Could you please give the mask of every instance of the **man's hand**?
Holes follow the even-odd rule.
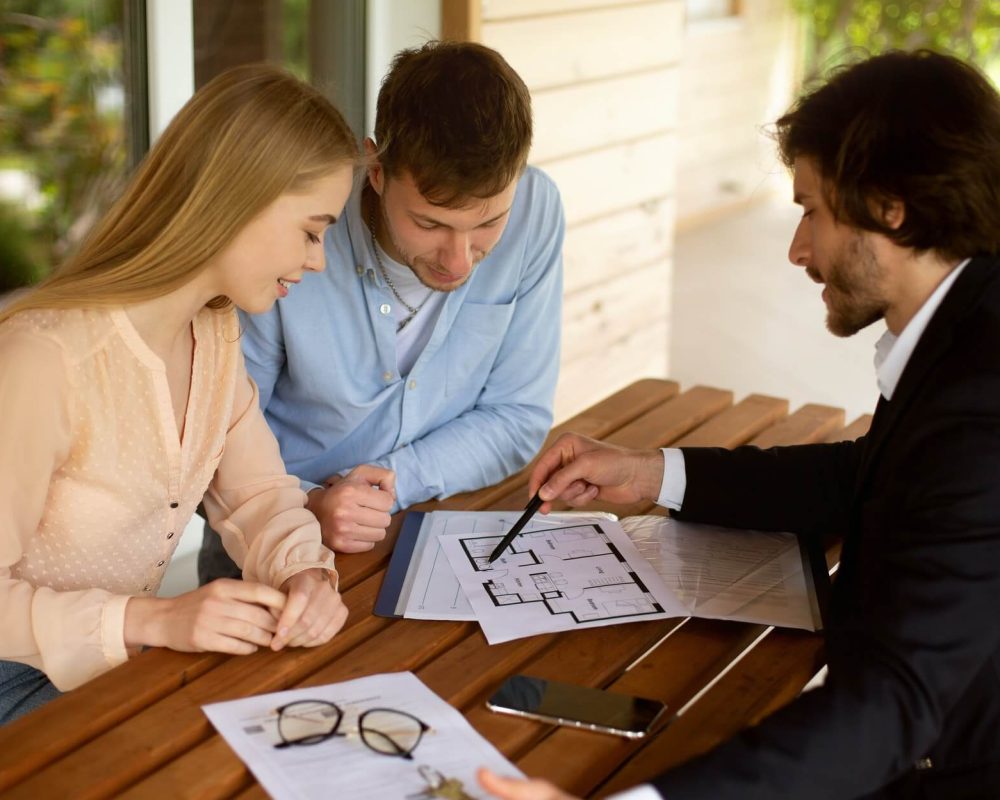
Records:
[[[336,476],[328,480],[326,488],[314,489],[308,493],[307,508],[320,520],[323,542],[332,550],[345,553],[353,553],[371,550],[375,543],[383,539],[391,519],[390,511],[395,501],[395,474],[390,470],[370,465],[360,465],[343,477]]]
[[[504,800],[577,800],[573,797],[549,782],[542,780],[525,780],[517,778],[503,778],[484,768],[479,768],[477,776],[481,786],[493,795]]]
[[[596,499],[618,504],[629,504],[644,500],[654,500],[658,497],[663,475],[663,456],[659,450],[632,450],[600,442],[577,434],[567,433],[559,437],[551,448],[541,455],[529,479],[529,495],[533,496],[537,490],[544,502],[540,509],[543,514],[551,510],[551,500],[560,499],[574,507],[584,505]]]
[[[287,645],[294,646],[314,647],[328,642],[341,628],[346,620],[348,612],[339,593],[332,587],[328,571],[321,569],[309,569],[292,576],[283,584],[282,589],[287,595],[287,600],[277,621],[276,632],[270,644],[271,649],[277,651]]]

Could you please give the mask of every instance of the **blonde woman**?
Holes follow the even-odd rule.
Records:
[[[344,208],[357,155],[355,140],[337,110],[315,90],[271,66],[249,66],[228,71],[198,91],[161,136],[124,193],[75,256],[51,278],[0,314],[0,631],[0,720],[8,721],[111,668],[144,646],[244,654],[261,647],[312,646],[327,642],[343,625],[347,613],[337,592],[333,553],[324,546],[297,480],[285,474],[279,451],[258,407],[257,389],[245,373],[234,306],[255,314],[289,293],[305,272],[324,269],[322,235]],[[173,599],[156,598],[156,591],[185,524],[202,498],[209,518],[243,571],[244,580],[221,580]]]

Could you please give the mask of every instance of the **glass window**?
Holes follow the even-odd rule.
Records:
[[[122,0],[5,0],[0,16],[0,293],[35,282],[70,254],[117,195],[136,152],[144,148],[145,128],[140,124],[141,136],[132,136],[130,76],[125,30],[133,23]]]

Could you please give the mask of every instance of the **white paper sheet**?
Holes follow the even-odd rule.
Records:
[[[567,520],[546,519],[547,525],[523,531],[499,559],[491,565],[486,561],[507,528],[491,533],[484,529],[460,531],[460,522],[450,526],[454,534],[438,537],[450,564],[483,629],[486,639],[492,644],[536,634],[688,615],[685,607],[679,603],[662,580],[638,552],[617,521],[578,517]]]
[[[666,583],[691,616],[744,621],[811,630],[819,626],[814,599],[805,573],[798,540],[794,534],[744,530],[688,523],[661,516],[629,517],[621,522],[638,550]]]
[[[375,675],[346,682],[261,695],[203,706],[207,717],[275,800],[328,800],[333,797],[373,800],[418,800],[429,797],[427,783],[418,770],[421,765],[437,770],[443,776],[460,780],[469,798],[486,798],[475,778],[475,770],[482,765],[505,775],[523,774],[469,725],[462,714],[441,699],[410,672]],[[274,744],[280,742],[275,709],[290,702],[303,699],[332,701],[346,711],[341,730],[356,729],[357,715],[368,708],[381,707],[409,712],[430,725],[411,760],[381,755],[369,749],[355,736],[332,738],[318,744],[275,749]]]
[[[495,534],[506,532],[521,516],[521,511],[486,512],[482,511],[438,511],[425,515],[413,552],[413,560],[403,585],[403,594],[407,598],[403,617],[421,619],[473,621],[476,616],[439,544],[438,537],[458,532]],[[525,530],[540,530],[564,524],[581,516],[578,511],[544,516],[538,515],[529,522]],[[608,514],[596,514],[587,517],[614,520],[615,516]]]

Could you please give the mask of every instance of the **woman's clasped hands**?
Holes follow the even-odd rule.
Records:
[[[249,654],[264,646],[276,651],[288,646],[314,647],[328,642],[345,623],[348,613],[340,595],[333,587],[330,574],[326,570],[315,568],[297,573],[286,581],[280,590],[261,583],[229,579],[216,580],[193,591],[171,598],[130,598],[125,609],[125,647],[158,646],[186,652],[218,652],[236,655]]]

